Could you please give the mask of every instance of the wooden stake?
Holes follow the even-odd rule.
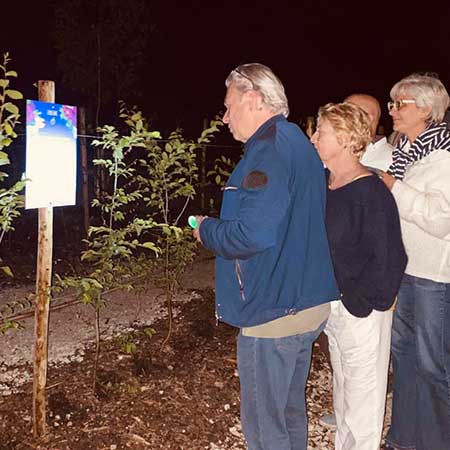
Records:
[[[53,241],[52,237],[53,221],[53,207],[47,207],[38,209],[38,239],[36,285],[35,328],[34,357],[33,398],[33,433],[35,437],[45,436],[47,427],[46,418],[46,388],[48,357],[48,330],[50,295],[52,270],[52,257]],[[53,81],[38,81],[39,100],[53,103],[55,98],[55,86]]]

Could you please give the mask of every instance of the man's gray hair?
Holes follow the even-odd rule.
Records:
[[[416,106],[421,108],[426,107],[432,107],[428,121],[437,123],[442,121],[446,111],[450,105],[450,97],[443,83],[435,76],[425,74],[413,73],[396,83],[390,91],[390,95],[393,100],[400,95],[406,95],[412,97],[416,102]]]
[[[264,104],[268,106],[274,113],[283,115],[287,117],[289,113],[288,103],[284,88],[281,82],[271,69],[264,65],[257,63],[244,64],[239,66],[231,72],[226,80],[225,84],[227,88],[234,82],[237,89],[243,93],[252,89],[260,93]]]

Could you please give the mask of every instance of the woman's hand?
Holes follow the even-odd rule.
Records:
[[[397,180],[391,175],[385,172],[381,171],[380,171],[379,175],[381,179],[390,191],[391,189],[392,191],[393,186]]]

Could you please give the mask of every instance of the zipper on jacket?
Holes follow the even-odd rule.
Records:
[[[244,291],[243,276],[239,260],[236,260],[235,263],[235,270],[239,284],[241,298],[245,303],[246,299]]]
[[[223,191],[229,191],[227,190],[233,191],[238,190],[238,187],[234,186],[224,186],[220,188],[222,192]]]

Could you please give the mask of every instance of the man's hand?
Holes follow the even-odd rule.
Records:
[[[193,231],[193,235],[196,240],[200,243],[203,244],[200,237],[200,227],[203,220],[209,216],[195,216],[197,222],[197,226]]]
[[[381,179],[385,184],[389,190],[392,190],[394,183],[395,185],[396,180],[393,176],[385,172],[383,172],[381,171],[379,176],[380,176]]]

